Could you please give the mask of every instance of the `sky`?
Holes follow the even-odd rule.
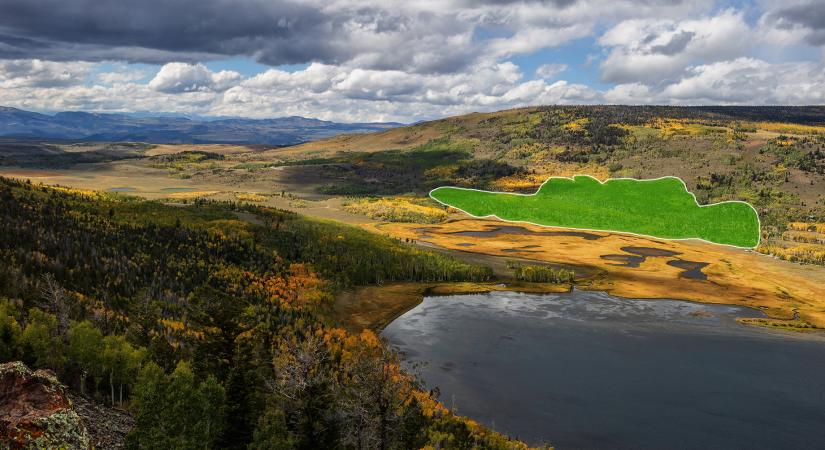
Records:
[[[344,122],[400,121],[405,123],[477,111],[491,111],[530,105],[600,103],[701,105],[712,104],[765,105],[825,104],[825,0],[748,1],[672,0],[303,0],[0,0],[0,105],[42,112],[71,110],[265,118],[296,115]]]

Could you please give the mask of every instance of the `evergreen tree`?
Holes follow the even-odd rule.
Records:
[[[0,361],[9,361],[13,359],[17,356],[17,347],[19,343],[21,332],[20,326],[15,315],[16,310],[11,302],[6,299],[0,299]]]
[[[149,362],[141,370],[134,388],[132,407],[135,425],[127,437],[127,448],[145,450],[164,450],[172,448],[172,441],[166,426],[166,377],[162,368],[153,362]]]
[[[257,428],[255,429],[252,443],[248,446],[249,450],[290,450],[295,448],[295,443],[288,429],[283,411],[274,407],[269,407],[259,419]]]

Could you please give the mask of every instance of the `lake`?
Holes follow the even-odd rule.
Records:
[[[404,365],[421,375],[428,388],[439,387],[442,403],[492,428],[535,444],[548,442],[560,449],[728,449],[825,448],[825,337],[814,335],[778,332],[737,324],[735,317],[762,317],[760,312],[745,308],[668,300],[643,300],[623,299],[596,292],[574,291],[568,294],[546,295],[499,292],[484,294],[425,298],[421,304],[392,322],[382,333],[404,356]]]

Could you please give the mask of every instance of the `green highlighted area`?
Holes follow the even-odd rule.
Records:
[[[494,216],[502,220],[525,222],[541,225],[606,231],[625,232],[667,239],[684,239],[697,238],[715,243],[750,248],[757,246],[760,238],[760,225],[757,213],[747,202],[732,201],[700,206],[680,178],[670,177],[648,180],[624,179],[611,179],[603,183],[590,176],[578,176],[571,178],[553,177],[543,184],[536,193],[531,195],[483,191],[452,187],[439,187],[429,193],[433,199],[477,217]]]

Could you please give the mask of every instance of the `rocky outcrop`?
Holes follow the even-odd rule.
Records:
[[[11,362],[0,365],[0,448],[22,449],[45,448],[90,449],[89,435],[80,417],[73,409],[67,390],[50,371],[42,370],[32,371],[22,362]]]
[[[134,420],[129,414],[83,397],[72,391],[70,396],[74,409],[80,416],[88,432],[92,448],[97,449],[117,450],[124,448],[126,436],[134,424]]]

